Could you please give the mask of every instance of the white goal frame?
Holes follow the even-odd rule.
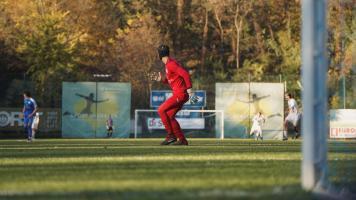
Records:
[[[183,111],[186,112],[195,112],[206,113],[210,112],[219,113],[221,114],[221,119],[220,123],[221,129],[220,139],[224,139],[224,110],[189,110],[184,109],[179,111],[179,112]],[[141,112],[157,112],[157,110],[153,109],[135,109],[135,114],[134,131],[134,138],[137,138],[138,126],[138,113]]]
[[[301,53],[302,63],[302,83],[303,87],[302,96],[302,101],[304,113],[302,120],[302,131],[303,139],[302,148],[301,181],[301,185],[304,190],[319,193],[328,189],[327,147],[328,119],[327,113],[328,109],[327,98],[327,89],[326,85],[328,64],[327,59],[326,47],[327,43],[327,29],[326,20],[327,0],[302,0],[302,49]]]

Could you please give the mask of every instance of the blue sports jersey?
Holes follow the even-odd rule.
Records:
[[[25,98],[24,101],[24,109],[25,107],[24,113],[24,117],[26,117],[30,114],[33,113],[33,112],[37,106],[37,105],[34,99],[32,98]]]

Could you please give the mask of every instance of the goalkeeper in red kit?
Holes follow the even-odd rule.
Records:
[[[185,137],[183,133],[179,124],[175,118],[175,116],[179,110],[181,110],[184,104],[189,100],[192,104],[196,103],[198,99],[192,91],[192,85],[189,73],[175,60],[169,57],[169,47],[165,45],[160,45],[158,48],[158,52],[160,60],[165,64],[165,68],[166,76],[162,77],[161,73],[155,73],[151,74],[151,79],[156,81],[160,81],[169,85],[172,90],[173,94],[170,98],[165,101],[158,109],[158,113],[164,125],[167,132],[167,135],[165,139],[160,145],[167,145],[171,144],[176,145],[188,145],[188,142]]]

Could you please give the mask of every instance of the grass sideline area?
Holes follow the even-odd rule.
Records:
[[[0,199],[171,199],[189,199],[193,200],[226,199],[235,199],[239,198],[248,199],[313,199],[312,194],[302,191],[300,185],[301,141],[268,141],[258,142],[247,139],[190,139],[190,146],[159,146],[160,139],[39,139],[29,144],[24,140],[0,140]],[[328,154],[330,179],[336,186],[346,186],[350,191],[355,191],[356,179],[356,141],[329,141]]]

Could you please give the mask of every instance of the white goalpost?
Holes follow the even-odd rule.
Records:
[[[217,138],[224,139],[224,110],[182,110],[177,113],[176,119],[180,123],[182,130],[193,130],[200,133],[195,135],[194,137],[206,137],[205,133],[210,131],[212,137]],[[157,110],[151,109],[135,109],[134,132],[134,138],[142,137],[142,132],[164,132],[161,134],[165,134],[164,127],[160,120],[158,115]],[[190,115],[193,114],[193,117]],[[142,128],[145,127],[145,129]]]
[[[327,92],[326,83],[328,66],[326,52],[327,35],[326,26],[326,16],[327,0],[302,0],[302,82],[303,86],[302,97],[302,101],[304,113],[302,121],[302,131],[303,137],[302,152],[303,158],[301,168],[301,185],[304,190],[311,191],[318,193],[326,193],[328,181],[327,166],[327,144],[328,124]]]

